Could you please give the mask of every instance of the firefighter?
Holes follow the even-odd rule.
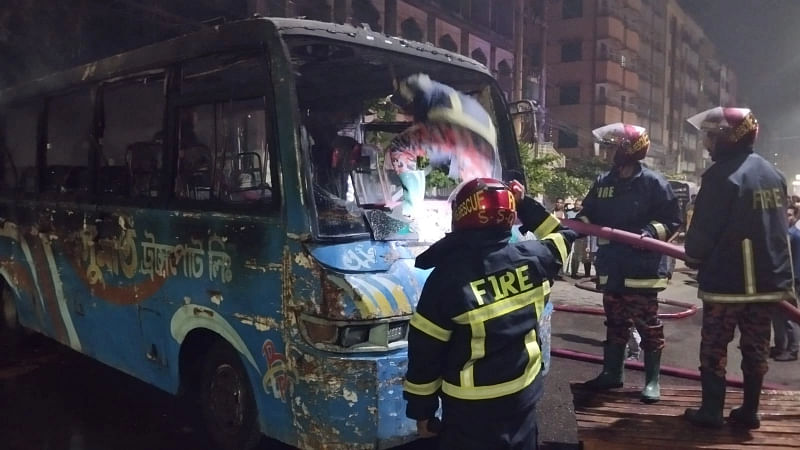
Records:
[[[793,297],[793,278],[787,232],[788,224],[785,211],[788,204],[787,186],[784,178],[772,165],[752,150],[759,126],[750,109],[716,107],[691,117],[688,122],[704,134],[704,143],[714,163],[703,175],[691,226],[687,232],[685,245],[687,264],[698,269],[698,296],[703,302],[703,318],[700,352],[700,365],[702,389],[702,404],[699,409],[686,409],[685,417],[693,424],[706,427],[720,427],[723,423],[727,347],[738,324],[741,335],[742,370],[744,381],[744,401],[742,406],[731,411],[730,422],[738,427],[750,429],[759,427],[758,407],[763,378],[768,369],[767,359],[769,350],[771,315],[776,302]]]
[[[543,382],[540,372],[542,367],[538,320],[547,302],[553,279],[563,265],[576,233],[563,227],[536,201],[523,195],[524,190],[519,182],[511,182],[511,189],[496,179],[481,178],[461,183],[452,194],[452,231],[417,258],[415,267],[433,270],[424,286],[409,332],[409,360],[404,389],[408,417],[416,420],[420,437],[432,437],[441,424],[440,448],[445,449],[537,449],[536,404],[542,394]],[[539,239],[510,243],[511,230],[518,211],[523,233],[532,230]],[[442,399],[443,423],[434,417]]]
[[[645,368],[645,385],[641,395],[642,402],[651,403],[660,400],[659,374],[661,353],[664,346],[663,326],[658,317],[657,293],[666,288],[669,276],[666,260],[660,254],[598,238],[598,248],[595,263],[598,279],[598,287],[603,293],[603,304],[606,315],[606,338],[602,373],[583,385],[595,391],[622,387],[626,345],[629,340],[632,326],[636,328],[641,337]],[[592,131],[601,148],[613,156],[613,166],[610,171],[600,175],[584,200],[578,220],[631,232],[666,241],[681,225],[678,201],[666,179],[660,174],[646,168],[639,162],[646,156],[650,143],[645,128],[615,122]]]

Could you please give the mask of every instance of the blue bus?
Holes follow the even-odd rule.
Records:
[[[0,92],[0,271],[5,322],[38,332],[169,393],[182,394],[201,412],[203,427],[217,446],[228,449],[253,447],[262,434],[304,449],[391,447],[415,438],[415,423],[405,418],[402,383],[407,363],[408,323],[428,273],[414,268],[414,257],[449,229],[447,195],[459,181],[432,171],[424,200],[424,223],[411,227],[374,203],[397,201],[403,190],[384,168],[382,148],[411,122],[387,100],[399,78],[420,72],[476,97],[493,116],[498,134],[499,158],[505,179],[522,176],[516,141],[503,94],[485,67],[459,54],[354,27],[302,20],[256,18],[217,26],[87,64]]]

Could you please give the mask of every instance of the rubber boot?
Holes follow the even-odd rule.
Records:
[[[696,426],[710,428],[720,428],[724,425],[723,412],[726,386],[724,377],[720,377],[709,371],[701,371],[702,397],[702,403],[700,409],[688,408],[685,410],[684,417],[691,423]]]
[[[590,276],[591,278],[591,265],[593,265],[589,262],[586,262],[583,264],[584,266],[585,277],[589,278]]]
[[[653,351],[645,351],[644,359],[645,377],[645,386],[641,394],[641,400],[645,403],[654,403],[660,400],[660,363],[662,351],[660,350],[655,350]]]
[[[583,387],[597,391],[623,387],[623,373],[625,353],[625,345],[611,345],[606,342],[604,349],[603,370],[600,375],[593,379],[583,383]]]
[[[758,413],[761,389],[763,382],[763,376],[744,375],[744,388],[743,403],[741,407],[731,410],[729,417],[732,424],[746,429],[758,429],[760,426],[760,419]]]

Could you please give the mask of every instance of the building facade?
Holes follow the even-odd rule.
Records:
[[[429,42],[445,49],[471,57],[490,68],[509,98],[514,90],[515,46],[515,9],[523,3],[516,0],[291,0],[249,0],[251,12],[267,16],[304,17],[311,19],[339,23],[348,23],[358,26],[365,24],[374,30],[416,41]]]
[[[717,59],[715,47],[705,35],[702,28],[672,0],[548,0],[545,13],[547,28],[543,49],[546,54],[547,87],[549,122],[556,146],[570,158],[601,157],[593,144],[591,130],[601,125],[620,121],[647,127],[651,138],[651,149],[645,162],[650,166],[672,175],[694,179],[709,165],[702,149],[702,141],[694,130],[686,126],[685,119],[694,113],[713,106],[736,104],[736,77],[732,70]]]

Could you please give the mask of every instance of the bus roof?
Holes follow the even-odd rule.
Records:
[[[53,93],[81,85],[165,67],[176,62],[194,58],[226,49],[256,47],[276,31],[282,35],[314,36],[378,48],[455,65],[490,75],[488,69],[478,62],[465,56],[426,44],[386,35],[363,28],[301,19],[277,18],[253,18],[212,26],[174,38],[135,49],[41,77],[0,91],[0,105],[11,103],[32,97]]]

